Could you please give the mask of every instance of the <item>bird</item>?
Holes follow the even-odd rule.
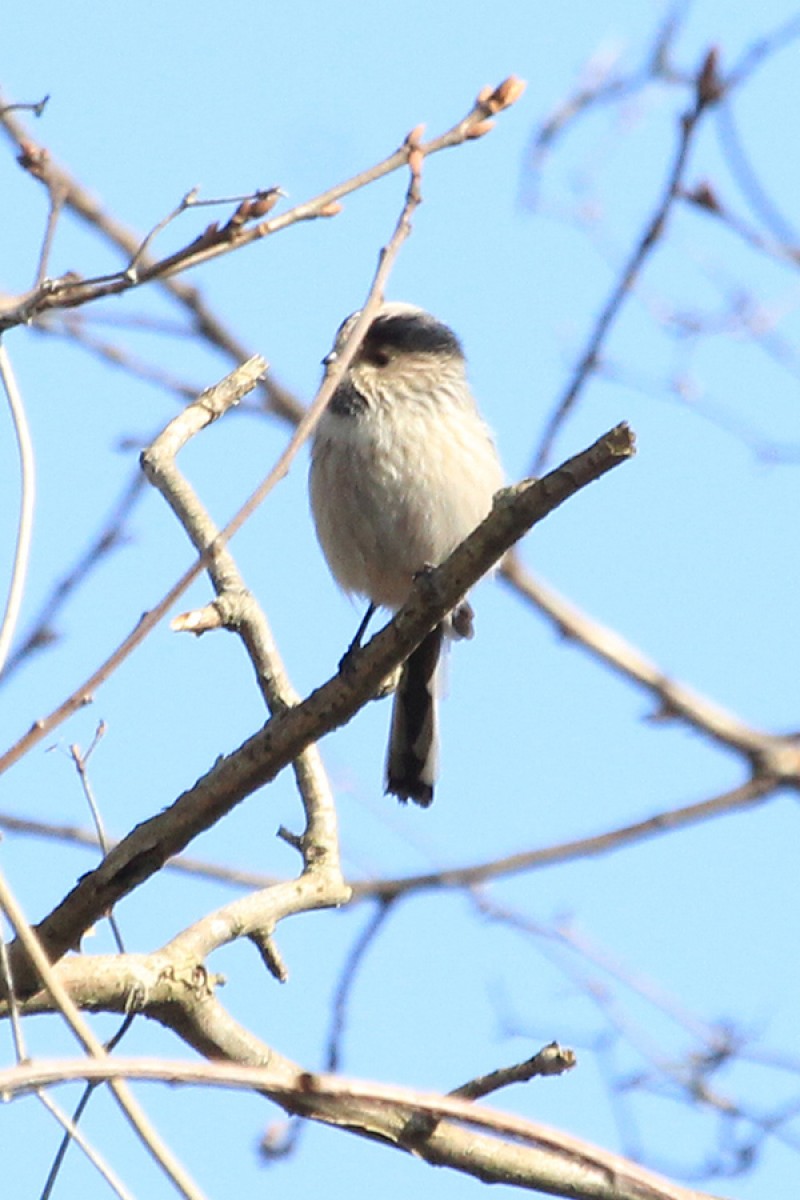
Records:
[[[350,650],[357,646],[371,614],[379,607],[395,612],[405,603],[416,576],[444,561],[490,512],[495,493],[503,486],[504,475],[492,434],[481,416],[469,386],[462,344],[453,330],[425,310],[405,302],[384,302],[377,311],[354,357],[322,415],[313,438],[309,479],[310,504],[318,540],[334,579],[345,592],[366,598],[370,605]],[[386,767],[386,792],[425,808],[432,803],[438,768],[437,674],[445,638],[472,637],[474,614],[466,598],[429,633],[404,663],[395,692]],[[332,350],[323,361],[328,368],[346,343],[360,314],[355,312],[340,325]]]

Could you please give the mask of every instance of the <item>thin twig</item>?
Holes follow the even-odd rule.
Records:
[[[92,700],[95,689],[107,679],[166,614],[175,602],[200,573],[213,552],[212,548],[195,561],[152,609],[144,613],[132,630],[107,659],[46,718],[37,720],[30,729],[0,760],[0,774],[9,767],[71,715]],[[241,395],[254,387],[264,365],[263,360],[255,358],[232,373],[220,386],[228,383],[241,389]],[[223,539],[228,535],[237,517],[219,535]]]
[[[381,253],[368,298],[345,346],[328,368],[315,400],[299,422],[292,437],[271,472],[220,533],[219,540],[196,560],[153,608],[144,614],[135,627],[102,665],[63,702],[45,718],[41,719],[0,758],[0,775],[68,717],[92,699],[94,692],[144,639],[211,560],[214,550],[232,537],[285,475],[301,447],[313,430],[330,398],[343,377],[380,302],[393,262],[410,230],[410,215],[419,202],[419,173],[422,161],[427,154],[483,135],[491,126],[489,115],[515,102],[524,86],[517,80],[508,80],[493,91],[486,88],[467,117],[446,134],[425,145],[410,134],[402,149],[386,162],[409,164],[411,177],[404,207],[392,237]]]
[[[772,779],[773,786],[778,780],[800,786],[800,739],[794,736],[775,735],[750,726],[721,706],[670,677],[651,660],[614,630],[588,616],[526,570],[518,555],[512,554],[502,563],[501,576],[519,597],[531,603],[554,624],[560,634],[573,640],[607,665],[650,692],[658,706],[655,719],[666,721],[676,719],[686,722],[717,743],[742,755],[753,767],[756,773]]]
[[[34,288],[39,289],[44,285],[47,277],[47,269],[52,249],[59,217],[64,206],[66,198],[66,189],[64,185],[58,183],[48,188],[49,202],[49,207],[45,231],[40,252],[39,261],[35,277]]]
[[[0,679],[0,684],[4,684],[26,659],[59,638],[53,620],[74,593],[78,586],[116,549],[124,543],[124,526],[141,497],[146,493],[146,481],[139,470],[125,486],[122,494],[105,519],[102,527],[68,572],[58,580],[7,661]]]
[[[726,92],[738,87],[758,68],[767,62],[779,51],[787,47],[800,36],[800,15],[794,14],[770,33],[758,39],[749,45],[739,61],[728,75],[726,81]]]
[[[39,1100],[63,1128],[65,1135],[62,1147],[74,1142],[82,1151],[111,1189],[122,1200],[135,1200],[132,1193],[128,1190],[111,1167],[89,1141],[74,1119],[61,1109],[43,1089],[37,1089],[36,1095]],[[40,1200],[47,1200],[52,1195],[62,1158],[57,1155],[40,1196]],[[96,1084],[88,1084],[87,1089],[95,1090]]]
[[[452,867],[415,875],[371,881],[353,881],[351,885],[353,902],[378,897],[389,899],[420,891],[462,888],[497,878],[616,851],[644,840],[725,814],[748,809],[762,802],[778,790],[780,782],[766,777],[755,777],[743,785],[706,800],[680,808],[662,811],[647,819],[606,831],[596,835],[524,851],[465,867]]]
[[[39,102],[23,102],[7,104],[6,105],[0,104],[0,118],[4,119],[8,115],[17,111],[30,111],[36,118],[40,118],[50,98],[48,93]]]
[[[217,881],[233,887],[249,890],[266,888],[282,880],[262,872],[231,867],[186,856],[177,856],[164,863],[163,869]],[[76,826],[43,821],[0,811],[0,829],[16,834],[53,840],[89,849],[103,849],[96,832]],[[111,839],[108,843],[108,851],[113,850],[119,843],[119,839]]]
[[[470,887],[494,879],[626,849],[650,838],[688,828],[695,824],[755,807],[779,791],[780,782],[759,776],[739,787],[693,804],[661,811],[644,820],[608,830],[596,835],[523,851],[463,867],[451,867],[416,875],[348,881],[353,903],[378,899],[387,900],[424,891]],[[164,868],[207,878],[246,890],[266,888],[283,881],[259,872],[230,868],[180,855],[166,860]],[[98,846],[97,838],[88,831],[0,813],[0,829],[91,847]],[[112,842],[112,851],[123,843]]]
[[[62,1127],[65,1132],[41,1196],[41,1200],[48,1200],[68,1144],[74,1140],[109,1184],[123,1200],[133,1199],[99,1154],[78,1129],[78,1121],[91,1093],[99,1086],[97,1082],[90,1082],[86,1086],[83,1096],[76,1109],[75,1115],[71,1119],[40,1087],[34,1090],[38,1101],[46,1108]],[[0,976],[8,1001],[8,1008],[15,1054],[18,1062],[25,1061],[28,1057],[9,957],[4,935],[0,935]]]
[[[446,1093],[450,1096],[467,1100],[477,1100],[514,1084],[528,1082],[533,1078],[560,1075],[574,1068],[577,1062],[575,1054],[570,1048],[563,1048],[556,1042],[551,1042],[525,1061],[505,1068],[499,1068],[489,1073],[472,1079]],[[436,1117],[426,1113],[415,1113],[404,1130],[403,1139],[412,1145],[430,1137],[438,1123]]]
[[[574,1051],[560,1046],[557,1042],[551,1042],[525,1061],[508,1067],[497,1069],[485,1075],[473,1079],[452,1090],[450,1095],[470,1100],[480,1099],[501,1089],[518,1083],[529,1082],[532,1078],[548,1077],[562,1074],[574,1068],[577,1061]]]
[[[0,909],[4,910],[35,973],[47,989],[70,1029],[95,1063],[110,1062],[104,1047],[84,1019],[52,967],[37,937],[7,884],[4,876],[0,872]],[[118,1105],[144,1145],[180,1193],[189,1200],[205,1200],[203,1194],[162,1139],[125,1083],[116,1078],[110,1086]]]
[[[212,769],[168,808],[137,827],[96,870],[86,875],[38,927],[39,936],[54,959],[62,956],[99,917],[163,866],[164,862],[294,760],[308,744],[350,720],[388,675],[521,536],[581,489],[627,460],[635,452],[632,434],[626,426],[618,426],[582,453],[538,481],[528,480],[500,494],[490,515],[440,566],[415,581],[407,601],[388,625],[354,656],[345,675],[338,674],[300,704],[276,715],[234,753],[218,759]],[[25,959],[14,971],[20,987]]]
[[[583,78],[569,95],[551,111],[535,130],[527,151],[528,165],[535,178],[541,168],[545,154],[551,151],[556,141],[579,117],[604,105],[616,102],[658,80],[682,85],[691,84],[692,79],[674,68],[669,60],[672,45],[679,33],[688,8],[688,3],[680,2],[672,6],[644,54],[643,65],[627,73],[612,74],[610,66],[603,62],[599,71],[596,57],[590,59],[583,69]],[[525,202],[531,205],[536,199],[536,190],[528,183],[525,189]]]
[[[524,83],[512,77],[494,88],[483,89],[469,113],[446,133],[426,143],[419,142],[412,148],[407,142],[382,162],[280,215],[253,223],[238,223],[233,219],[220,228],[212,225],[192,243],[158,261],[143,259],[137,262],[136,269],[90,279],[81,279],[69,275],[45,283],[0,312],[0,330],[30,321],[34,317],[53,308],[75,307],[109,295],[118,295],[144,283],[163,280],[280,231],[300,221],[335,215],[340,210],[339,199],[406,165],[415,150],[422,157],[482,136],[492,128],[494,116],[516,102],[524,91]],[[54,187],[59,171],[42,150],[26,143],[23,147],[23,164],[37,177],[44,179],[48,187]],[[257,214],[259,192],[252,199]],[[6,118],[4,124],[11,130],[14,124]]]
[[[182,401],[195,398],[201,389],[186,379],[134,353],[119,343],[95,336],[89,329],[87,321],[79,319],[87,314],[74,312],[57,314],[57,319],[41,319],[31,326],[33,332],[44,337],[65,339],[76,344],[105,363],[149,384],[172,393]],[[188,330],[173,331],[173,336],[197,336]],[[96,318],[97,312],[93,311],[91,315]]]
[[[262,216],[274,206],[280,196],[286,194],[279,188],[264,189],[244,196],[208,199],[199,199],[199,188],[195,187],[186,193],[175,209],[157,223],[140,244],[127,267],[126,272],[134,282],[139,280],[140,265],[147,259],[149,249],[158,235],[183,213],[191,208],[238,205],[236,212],[225,228],[237,227],[257,215]],[[217,226],[212,229],[217,233]]]
[[[88,773],[88,761],[105,732],[105,723],[101,721],[98,725],[93,740],[84,754],[76,744],[70,746],[70,754],[79,776],[95,828],[95,834],[104,854],[108,852],[108,842],[101,814],[94,795]],[[84,1141],[78,1130],[79,1123],[96,1088],[96,1083],[89,1082],[77,1103],[72,1118],[64,1125],[65,1133],[55,1154],[41,1198],[45,1200],[51,1195],[70,1145],[74,1139],[84,1149]],[[124,954],[126,949],[119,925],[114,914],[110,911],[108,918],[113,938],[120,954]],[[125,1019],[117,1032],[105,1048],[107,1052],[118,1042],[130,1026],[133,1018],[130,1014]]]
[[[709,1194],[676,1184],[615,1154],[537,1122],[478,1105],[456,1097],[329,1075],[303,1073],[291,1084],[274,1070],[228,1063],[116,1058],[48,1061],[41,1060],[0,1071],[0,1091],[10,1094],[69,1078],[136,1078],[264,1091],[289,1111],[373,1135],[402,1146],[402,1126],[412,1112],[425,1112],[443,1122],[430,1137],[414,1147],[416,1154],[430,1162],[446,1163],[490,1181],[514,1182],[558,1195],[609,1200],[714,1200]],[[516,1178],[523,1165],[510,1154],[510,1144],[494,1142],[497,1151],[492,1168],[477,1130],[516,1140],[537,1151],[535,1179],[528,1165],[526,1183]],[[372,1120],[362,1117],[364,1129],[358,1129],[358,1106],[374,1106]],[[470,1131],[467,1145],[456,1140],[454,1126],[465,1125]]]
[[[190,439],[222,416],[239,400],[239,388],[216,388],[204,393],[168,424],[164,430],[140,456],[144,472],[172,509],[194,546],[202,555],[209,551],[207,568],[217,599],[205,609],[173,620],[173,628],[190,629],[194,632],[222,624],[240,637],[253,667],[260,690],[269,711],[275,713],[297,703],[300,698],[291,685],[264,612],[247,587],[235,561],[212,518],[177,465],[177,455]],[[334,801],[322,760],[316,748],[309,745],[292,765],[306,815],[306,830],[300,844],[306,866],[319,865],[324,858],[341,883]],[[271,928],[267,924],[259,933],[258,944],[275,961],[274,949],[270,942]]]
[[[598,362],[601,348],[626,299],[630,296],[646,262],[663,235],[668,217],[681,187],[692,143],[700,121],[706,110],[719,99],[721,83],[717,75],[716,52],[710,51],[698,73],[695,83],[694,105],[681,117],[675,157],[660,199],[614,285],[595,323],[570,379],[546,423],[535,458],[532,470],[534,474],[540,472],[550,458],[556,438]]]
[[[777,242],[779,247],[785,247],[785,257],[797,266],[798,248],[797,232],[771,199],[747,155],[734,118],[731,101],[728,96],[718,109],[716,125],[720,144],[727,164],[749,206]],[[800,29],[800,20],[798,20],[798,33]]]
[[[81,785],[94,825],[98,841],[104,856],[109,853],[109,843],[102,818],[88,774],[88,761],[106,730],[105,722],[101,721],[98,725],[92,742],[84,754],[76,743],[70,745],[69,752],[79,777]],[[124,954],[126,949],[119,925],[113,912],[108,912],[108,919],[113,938],[119,952]]]
[[[23,1061],[28,1057],[26,1049],[25,1037],[20,1015],[19,1005],[7,946],[5,940],[5,929],[0,929],[0,979],[7,1002],[14,1050],[17,1061]]]
[[[89,1081],[75,1106],[69,1126],[65,1126],[65,1133],[54,1156],[40,1200],[45,1200],[52,1192],[74,1136],[73,1131],[78,1129],[79,1123],[94,1093],[101,1085],[99,1081]],[[117,1030],[105,1044],[106,1053],[111,1053],[131,1027],[135,1018],[134,1013],[129,1012]]]
[[[20,499],[15,552],[8,594],[0,632],[0,675],[2,675],[22,605],[32,540],[35,499],[35,461],[32,441],[24,406],[6,349],[0,339],[0,378],[9,406],[18,448],[20,471]]]
[[[392,909],[392,903],[381,901],[360,933],[350,950],[341,972],[334,994],[324,1062],[326,1071],[335,1072],[339,1070],[342,1059],[342,1044],[346,1025],[348,1004],[360,969],[369,949],[383,928]]]

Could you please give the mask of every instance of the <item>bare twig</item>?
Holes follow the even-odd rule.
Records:
[[[264,888],[281,881],[274,877],[260,872],[241,869],[179,855],[165,862],[165,869],[212,880],[247,890]],[[81,847],[95,849],[103,849],[96,832],[73,825],[67,825],[20,817],[3,811],[0,815],[0,829],[16,834],[54,840]],[[108,849],[113,850],[119,843],[115,838],[108,841]]]
[[[222,227],[211,226],[193,242],[161,260],[139,257],[134,271],[124,270],[114,275],[85,280],[70,276],[49,280],[0,313],[0,330],[29,321],[36,316],[54,308],[72,307],[94,301],[104,296],[119,294],[143,283],[168,279],[173,275],[243,247],[301,221],[332,215],[339,211],[339,199],[407,164],[416,151],[420,158],[480,137],[492,128],[492,117],[517,101],[525,87],[521,81],[511,77],[494,89],[484,88],[469,113],[446,133],[426,143],[419,142],[413,147],[406,143],[382,162],[280,215],[252,223],[236,223],[235,216]],[[25,143],[23,165],[53,189],[60,178],[58,169],[38,147]],[[264,193],[257,193],[251,199],[253,216],[258,216],[258,201]],[[11,132],[15,125],[6,117],[4,123]],[[76,200],[67,190],[67,200]],[[98,220],[95,204],[93,220]],[[140,248],[134,247],[134,257]]]
[[[491,126],[490,116],[515,102],[525,87],[520,81],[511,78],[494,90],[484,88],[470,113],[449,132],[427,144],[420,143],[417,129],[389,161],[396,166],[408,162],[411,178],[405,204],[392,238],[382,251],[368,298],[345,346],[335,362],[329,366],[314,402],[299,422],[291,439],[272,471],[220,533],[218,543],[200,556],[153,609],[144,614],[132,631],[102,665],[61,704],[45,718],[41,719],[0,758],[0,774],[8,768],[63,721],[91,699],[96,690],[155,626],[211,559],[214,549],[231,538],[287,472],[291,463],[310,434],[343,376],[381,300],[384,287],[395,258],[410,229],[410,216],[419,201],[419,172],[425,155],[484,135]],[[387,173],[388,167],[376,175],[365,173],[371,179]],[[359,186],[369,181],[366,177]]]
[[[96,1063],[110,1061],[105,1049],[89,1027],[66,989],[51,966],[36,935],[24,916],[4,877],[0,873],[0,906],[5,912],[34,970],[77,1039]],[[205,1200],[202,1193],[164,1142],[124,1082],[118,1078],[109,1084],[117,1103],[144,1145],[179,1192],[189,1200]]]
[[[473,1079],[449,1092],[449,1096],[470,1100],[477,1100],[513,1084],[529,1082],[532,1078],[559,1075],[573,1068],[578,1060],[571,1049],[563,1048],[555,1042],[551,1042],[527,1060],[509,1067],[496,1069],[488,1074]],[[404,1132],[404,1139],[410,1144],[429,1138],[438,1124],[437,1119],[429,1113],[414,1113]]]
[[[577,1060],[575,1054],[571,1049],[562,1047],[557,1042],[551,1042],[525,1061],[505,1068],[499,1068],[486,1075],[475,1078],[451,1091],[450,1095],[470,1100],[479,1099],[508,1086],[529,1081],[534,1078],[560,1075],[575,1067]]]
[[[56,185],[48,189],[49,195],[49,208],[45,232],[42,243],[34,285],[36,289],[42,288],[47,277],[47,269],[54,240],[57,224],[66,199],[66,192],[63,186]]]
[[[338,1072],[342,1058],[342,1044],[346,1025],[348,1004],[361,966],[369,949],[384,926],[391,911],[391,902],[380,902],[350,949],[336,987],[333,999],[326,1051],[324,1058],[326,1071]]]
[[[753,74],[755,70],[764,64],[778,52],[788,46],[800,36],[800,15],[794,14],[771,32],[753,42],[747,49],[727,77],[725,90],[729,91],[738,87]]]
[[[211,549],[191,565],[154,608],[145,613],[124,640],[100,666],[54,710],[45,718],[36,721],[31,728],[0,760],[0,773],[9,767],[68,717],[92,700],[95,689],[107,679],[166,614],[179,597],[200,573],[211,554]],[[263,359],[255,358],[232,373],[218,386],[232,388],[242,394],[252,389],[264,367]],[[223,540],[232,530],[237,520],[236,516],[219,537]]]
[[[18,645],[8,658],[0,683],[5,683],[27,658],[56,640],[58,636],[53,619],[72,596],[77,588],[105,558],[124,543],[124,524],[145,491],[145,480],[138,470],[104,521],[102,527],[68,572],[57,581],[41,608],[33,619]]]
[[[186,193],[176,208],[154,226],[137,249],[126,270],[134,282],[138,281],[140,266],[147,257],[149,249],[156,237],[181,214],[191,208],[218,206],[236,204],[237,210],[222,229],[239,228],[246,222],[263,216],[274,207],[280,196],[285,194],[278,188],[260,190],[250,195],[215,199],[199,199],[199,188],[195,187]],[[209,228],[214,234],[218,234],[218,227],[215,225]],[[203,237],[207,241],[209,231]]]
[[[24,102],[8,104],[0,104],[0,119],[4,119],[15,111],[29,111],[37,118],[41,117],[48,102],[49,102],[50,96],[46,94],[39,102]]]
[[[648,83],[659,80],[682,85],[691,84],[691,78],[676,69],[670,61],[672,46],[680,31],[688,5],[681,0],[669,9],[644,55],[644,61],[640,67],[625,73],[612,70],[614,64],[592,57],[583,69],[583,77],[572,92],[544,119],[535,131],[527,151],[528,167],[536,177],[541,168],[544,155],[551,151],[558,138],[581,116],[597,107],[616,102],[642,90]],[[531,203],[535,198],[535,189],[528,187],[526,191],[526,202]]]
[[[351,885],[353,901],[378,897],[390,899],[420,891],[468,887],[497,878],[615,851],[649,838],[725,814],[749,808],[773,795],[780,785],[777,780],[759,776],[738,787],[713,798],[680,808],[660,812],[648,819],[606,831],[600,834],[525,851],[465,867],[452,867],[416,875],[370,881],[353,881]]]
[[[298,1072],[292,1081],[270,1067],[247,1067],[222,1062],[190,1063],[159,1060],[119,1059],[40,1061],[0,1071],[0,1088],[6,1095],[70,1078],[139,1078],[265,1091],[287,1111],[374,1137],[405,1150],[402,1138],[409,1116],[416,1112],[428,1113],[439,1122],[431,1135],[413,1144],[415,1156],[468,1173],[488,1182],[502,1182],[558,1195],[597,1200],[714,1200],[708,1195],[672,1182],[621,1157],[538,1123],[483,1107],[462,1099],[335,1076]]]
[[[786,258],[793,259],[796,266],[800,249],[796,231],[768,194],[756,171],[753,167],[746,152],[734,118],[731,99],[727,98],[725,103],[719,106],[716,125],[722,150],[728,165],[741,191],[752,210],[770,232],[779,245],[787,247]],[[800,33],[800,21],[797,21],[798,33]]]
[[[33,446],[24,406],[5,346],[0,342],[0,382],[7,398],[17,443],[20,468],[20,500],[15,551],[7,600],[0,630],[0,676],[3,671],[15,630],[23,599],[32,539],[35,498],[35,463]]]
[[[585,451],[539,481],[526,481],[500,494],[490,515],[441,566],[417,579],[407,601],[391,622],[354,656],[345,675],[337,675],[299,705],[278,714],[231,755],[219,759],[212,769],[165,811],[138,826],[102,863],[101,867],[85,876],[38,928],[39,936],[54,960],[75,944],[84,930],[163,865],[165,861],[295,759],[308,744],[348,721],[385,679],[484,573],[530,528],[583,487],[625,461],[633,452],[633,437],[626,426],[619,426]],[[22,987],[23,967],[15,965],[15,978]],[[28,988],[34,982],[27,971]]]
[[[82,319],[89,314],[81,312],[71,312],[40,319],[30,327],[35,333],[45,337],[65,339],[76,344],[105,363],[156,387],[168,391],[182,401],[195,398],[201,389],[183,376],[179,376],[155,363],[136,354],[120,343],[96,336],[90,329],[88,320]],[[196,337],[190,330],[173,330],[174,336]],[[98,316],[96,310],[91,310],[92,317]]]
[[[621,850],[653,837],[687,828],[697,823],[754,807],[773,796],[781,785],[778,781],[758,776],[739,787],[697,803],[661,811],[646,819],[592,836],[536,848],[462,867],[451,867],[416,875],[348,881],[353,902],[392,899],[425,891],[471,887],[490,880]],[[195,875],[247,890],[265,888],[282,881],[259,872],[226,867],[181,855],[165,861],[165,869]],[[99,845],[97,837],[86,830],[0,813],[0,829],[94,848]],[[121,842],[111,842],[114,850]]]
[[[198,614],[176,619],[172,626],[197,631],[210,626],[212,618],[241,637],[256,675],[256,680],[269,711],[275,714],[297,703],[299,699],[290,682],[264,613],[246,586],[233,557],[221,539],[217,527],[189,483],[177,467],[176,455],[189,439],[225,413],[239,398],[239,389],[211,389],[176,417],[142,455],[142,466],[150,482],[161,492],[196,548],[203,556],[208,552],[207,570],[218,598],[206,609],[204,622]],[[342,899],[336,815],[331,791],[320,755],[315,746],[308,746],[292,764],[306,816],[306,829],[301,844],[306,869],[319,870],[326,863],[333,903],[340,903]],[[266,954],[268,963],[275,963],[275,953],[270,941],[271,924],[252,934]]]
[[[681,188],[691,146],[700,121],[707,109],[718,101],[723,86],[718,74],[716,51],[711,50],[706,56],[696,78],[694,103],[681,118],[676,153],[661,197],[614,285],[591,332],[570,379],[547,421],[534,461],[533,473],[540,471],[549,459],[557,436],[598,362],[600,351],[614,322],[635,285],[648,258],[663,235],[668,217]]]
[[[37,1089],[37,1097],[64,1130],[66,1141],[61,1144],[75,1143],[82,1151],[114,1193],[122,1200],[134,1200],[133,1196],[103,1157],[89,1141],[78,1125],[75,1119],[71,1118],[43,1089]],[[54,1170],[61,1163],[59,1158],[50,1172],[41,1194],[40,1200],[48,1200],[52,1193],[56,1178]],[[93,1090],[97,1083],[91,1083],[86,1087]]]
[[[88,761],[106,730],[105,722],[101,721],[98,725],[92,742],[84,754],[76,743],[70,744],[69,753],[78,774],[83,792],[91,815],[99,845],[104,855],[108,854],[110,848],[103,821],[88,774]],[[119,925],[114,914],[111,911],[108,915],[109,926],[115,943],[120,953],[125,953],[125,946]]]
[[[779,736],[751,727],[715,703],[669,677],[654,663],[616,632],[589,617],[529,573],[517,555],[509,555],[502,568],[502,576],[519,596],[532,603],[553,622],[561,634],[572,639],[624,676],[650,691],[658,706],[657,718],[661,720],[679,719],[686,722],[727,749],[736,751],[751,763],[755,772],[772,781],[773,786],[779,781],[800,786],[800,739],[793,736]]]

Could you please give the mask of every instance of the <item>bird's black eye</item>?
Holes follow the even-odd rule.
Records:
[[[366,361],[375,366],[380,367],[384,367],[390,362],[391,356],[388,350],[383,346],[371,344],[365,344],[363,351],[363,356]]]

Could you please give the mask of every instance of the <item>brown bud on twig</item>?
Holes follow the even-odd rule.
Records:
[[[525,81],[515,76],[510,76],[495,88],[485,87],[479,92],[476,102],[476,106],[489,114],[494,115],[513,105],[521,97],[527,85]]]
[[[233,229],[243,226],[248,219],[251,200],[243,200],[237,207],[232,215],[226,223],[225,229]]]
[[[405,138],[404,145],[408,150],[408,165],[413,177],[417,179],[421,176],[424,155],[420,146],[422,136],[425,128],[424,124],[418,124]]]
[[[716,214],[722,214],[723,208],[711,186],[707,181],[699,182],[693,189],[686,189],[681,193],[684,199],[697,206]]]
[[[492,120],[485,119],[469,127],[465,135],[467,139],[476,139],[483,136],[494,128],[495,122]]]
[[[410,148],[416,148],[420,144],[425,128],[425,124],[419,124],[409,132],[405,139],[404,144]]]
[[[257,192],[254,199],[250,203],[250,217],[255,218],[262,217],[274,208],[281,196],[285,194],[280,188],[275,187],[266,190]]]
[[[264,216],[274,207],[280,196],[284,194],[279,188],[273,188],[263,191],[258,191],[252,196],[242,200],[226,224],[225,229],[235,229],[241,227],[247,222]]]
[[[698,108],[706,107],[714,104],[720,100],[725,90],[725,84],[719,73],[719,51],[717,47],[711,47],[705,57],[697,79],[697,100]]]
[[[527,85],[525,81],[515,76],[510,76],[499,85],[495,91],[493,99],[497,106],[494,111],[498,112],[509,107],[518,101],[524,92]]]
[[[343,210],[343,206],[337,201],[332,201],[321,207],[317,212],[317,216],[324,217],[332,217],[339,214]]]

